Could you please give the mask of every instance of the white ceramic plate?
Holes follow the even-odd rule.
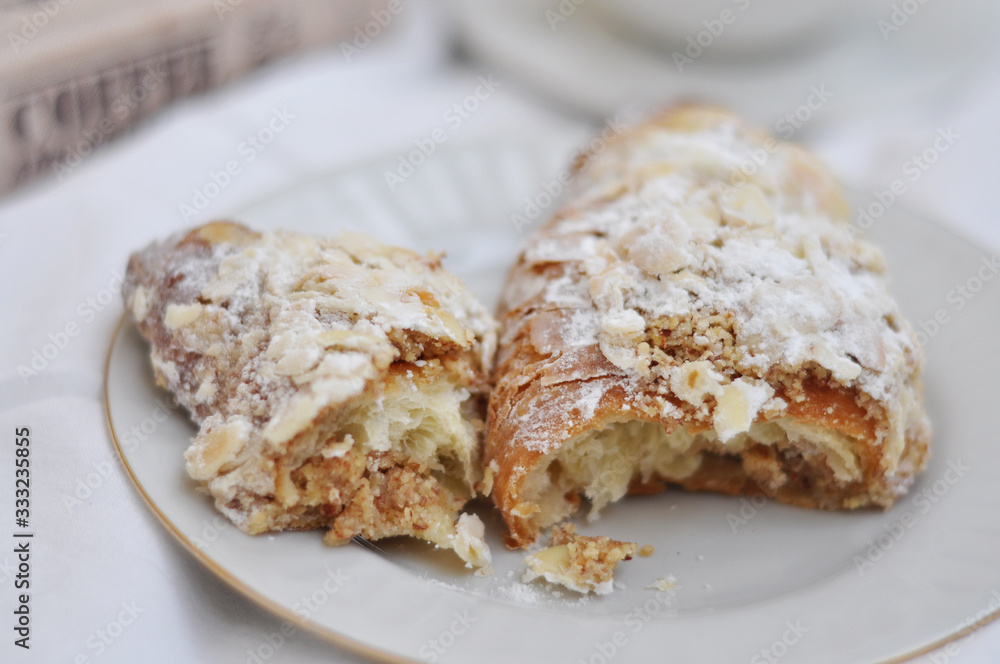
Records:
[[[473,577],[449,554],[411,541],[380,541],[377,550],[355,545],[334,549],[322,545],[319,531],[250,537],[228,525],[185,475],[181,456],[196,429],[153,383],[146,346],[129,323],[120,328],[109,352],[106,391],[109,422],[123,458],[141,492],[167,527],[198,559],[234,587],[285,618],[294,617],[334,641],[381,659],[456,662],[605,662],[612,661],[753,662],[789,655],[788,662],[895,662],[953,638],[980,620],[991,619],[1000,603],[1000,455],[996,378],[1000,373],[1000,281],[975,281],[993,274],[978,249],[901,208],[893,206],[869,230],[888,255],[896,293],[914,322],[931,320],[940,309],[950,320],[929,336],[926,393],[936,431],[931,464],[907,497],[889,512],[824,513],[707,494],[668,493],[620,502],[581,530],[654,545],[655,553],[620,566],[616,592],[603,598],[582,598],[519,582],[522,555],[501,545],[501,521],[486,504],[475,508],[486,520],[497,569],[494,577]],[[237,217],[258,229],[287,228],[326,235],[350,227],[408,247],[448,249],[447,264],[492,306],[520,240],[510,219],[569,156],[540,146],[494,145],[449,148],[435,156],[392,194],[383,176],[398,157],[308,182],[246,210]],[[672,573],[679,583],[671,595],[646,588],[651,582]],[[952,289],[966,284],[971,300]]]
[[[794,113],[808,100],[814,87],[832,95],[820,102],[819,110],[800,109],[810,117],[805,128],[811,132],[835,119],[870,115],[873,109],[906,109],[917,103],[932,105],[943,97],[954,94],[969,72],[989,59],[983,56],[995,38],[1000,12],[996,3],[973,0],[954,0],[948,3],[879,1],[858,3],[862,12],[834,36],[812,48],[780,53],[769,59],[734,58],[720,62],[715,56],[727,42],[725,31],[694,62],[679,69],[671,54],[685,49],[647,47],[640,38],[612,28],[595,3],[574,0],[452,0],[465,49],[497,69],[499,77],[512,76],[550,98],[600,119],[615,115],[626,105],[641,99],[658,108],[672,102],[696,100],[724,104],[759,123],[772,127],[789,113]],[[762,0],[750,3],[733,1],[731,8],[738,22],[744,6],[746,13],[774,11],[774,7]],[[877,21],[891,19],[894,6],[911,8],[898,30],[882,32]],[[704,19],[718,19],[708,3]]]

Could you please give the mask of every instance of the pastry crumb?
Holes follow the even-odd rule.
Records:
[[[670,591],[676,587],[677,581],[673,575],[668,575],[657,579],[650,584],[647,588],[665,591]]]
[[[541,578],[553,584],[557,584],[582,594],[593,593],[599,595],[609,594],[613,589],[613,574],[619,562],[631,560],[639,546],[632,542],[620,542],[604,536],[592,537],[577,534],[573,524],[561,524],[553,528],[550,534],[550,546],[525,558],[527,569],[522,578],[525,583]]]
[[[641,547],[638,552],[641,557],[647,557],[652,556],[656,549],[652,545],[648,545],[648,544]]]
[[[462,513],[457,520],[455,527],[455,534],[450,536],[452,541],[454,551],[466,562],[466,567],[476,569],[477,576],[484,576],[493,574],[492,558],[490,549],[485,540],[485,527],[478,515]]]

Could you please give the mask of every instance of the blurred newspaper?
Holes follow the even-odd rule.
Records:
[[[276,57],[326,43],[350,43],[360,35],[354,33],[391,10],[399,11],[399,0],[0,0],[0,31],[3,41],[0,59],[0,195],[48,172],[62,178],[94,149],[170,102],[208,89],[232,79]]]

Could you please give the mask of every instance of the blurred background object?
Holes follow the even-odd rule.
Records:
[[[813,87],[828,90],[820,122],[810,122],[810,130],[832,120],[845,121],[929,102],[953,93],[983,61],[996,36],[998,3],[967,0],[939,3],[906,0],[794,2],[790,0],[714,0],[707,2],[640,0],[451,0],[460,26],[463,46],[475,57],[519,79],[564,108],[594,118],[612,115],[619,106],[640,99],[658,106],[684,99],[723,104],[772,129],[778,120],[807,102]]]
[[[368,43],[391,21],[390,4],[398,13],[401,0],[190,0],[163,2],[132,0],[9,0],[0,4],[0,32],[7,42],[0,60],[0,167],[0,194],[48,172],[61,177],[102,144],[169,103],[229,81],[277,57],[344,38],[353,32],[359,45]]]
[[[929,3],[924,0],[813,0],[713,0],[701,2],[646,0],[445,0],[448,12],[441,38],[452,40],[475,66],[486,67],[580,120],[596,124],[627,109],[647,109],[689,99],[725,105],[787,139],[806,140],[808,134],[930,105],[959,94],[988,56],[1000,15],[1000,4],[975,0]],[[340,50],[346,61],[389,33],[394,16],[411,3],[407,0],[189,0],[164,3],[118,0],[0,0],[0,30],[6,38],[0,61],[0,195],[47,173],[61,180],[98,147],[174,101],[216,87],[281,56],[328,44]]]
[[[669,56],[674,51],[683,51],[692,44],[710,49],[716,58],[774,57],[791,49],[813,47],[824,44],[857,19],[865,8],[859,0],[708,0],[695,2],[652,0],[591,0],[598,17],[621,31],[625,38],[639,37],[649,46],[663,50]]]

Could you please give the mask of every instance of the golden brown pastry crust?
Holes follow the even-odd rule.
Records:
[[[492,494],[510,529],[509,543],[524,546],[535,540],[540,529],[569,515],[585,495],[598,508],[625,491],[648,494],[672,483],[689,489],[762,494],[795,505],[830,509],[893,505],[924,466],[930,431],[920,400],[921,353],[911,329],[886,291],[883,255],[849,228],[847,206],[834,179],[815,158],[793,145],[780,143],[720,110],[683,106],[625,132],[601,154],[587,154],[577,160],[574,186],[557,215],[533,235],[509,276],[500,311],[501,333],[487,426],[486,459],[496,473]],[[602,494],[601,482],[618,487]],[[626,477],[611,466],[626,464]]]
[[[456,525],[459,511],[481,483],[481,435],[487,387],[485,372],[495,348],[495,322],[436,257],[384,246],[359,234],[324,240],[282,232],[263,234],[223,221],[178,234],[131,256],[124,289],[126,308],[151,346],[155,376],[191,413],[200,430],[186,454],[188,473],[206,487],[219,509],[247,533],[292,529],[328,528],[327,542],[337,544],[358,535],[371,539],[400,535],[417,536],[444,547],[480,551]],[[479,566],[488,565],[488,554],[466,556]]]

